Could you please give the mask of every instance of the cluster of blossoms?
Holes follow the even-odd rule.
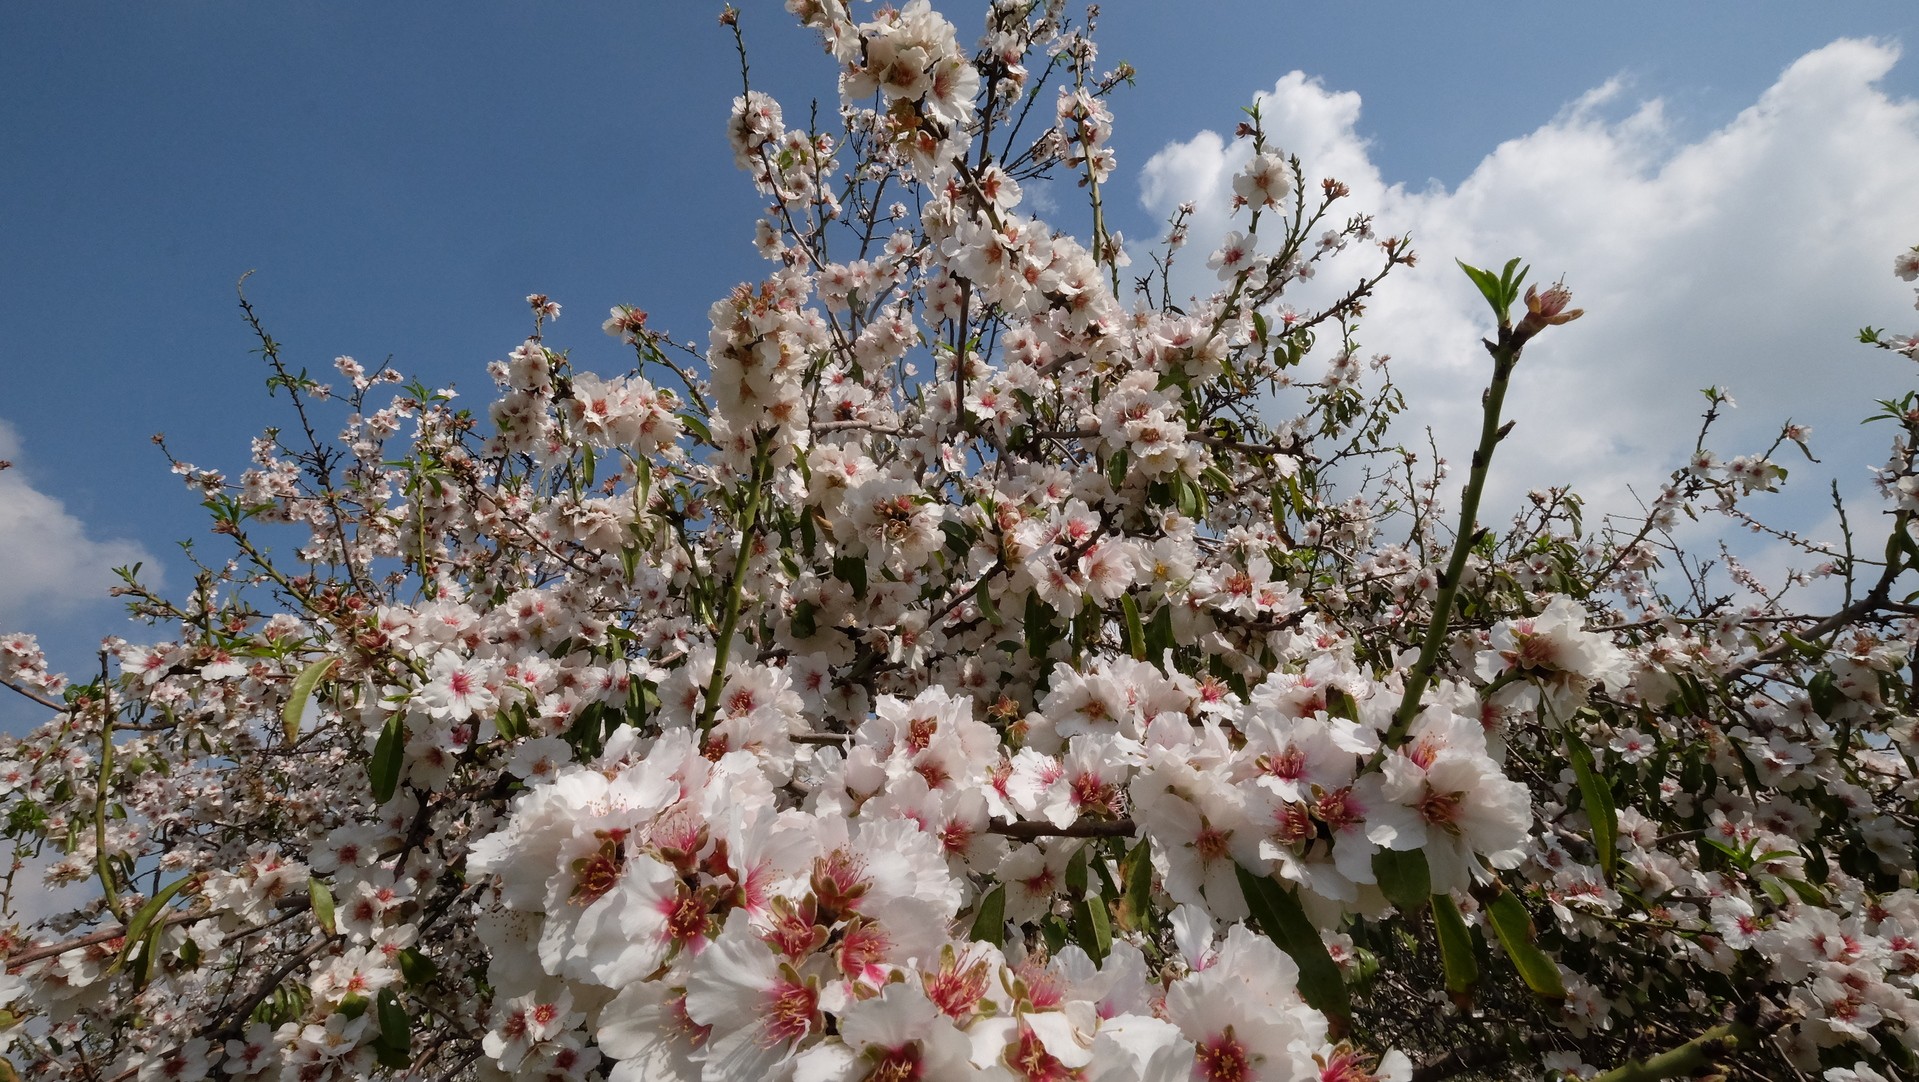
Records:
[[[602,378],[545,344],[560,305],[531,295],[535,334],[491,368],[499,395],[477,418],[443,392],[341,359],[342,394],[290,373],[262,332],[276,387],[348,410],[336,440],[261,438],[239,480],[178,462],[233,550],[176,603],[129,579],[122,592],[165,641],[107,643],[117,670],[80,684],[52,674],[31,635],[0,637],[0,682],[48,710],[46,726],[0,745],[0,800],[17,863],[0,890],[9,911],[63,909],[0,936],[0,1052],[24,1077],[81,1082],[401,1078],[745,1082],[967,1079],[1111,1082],[1400,1082],[1475,1077],[1890,1079],[1919,1065],[1919,890],[1911,660],[1919,635],[1900,587],[1919,560],[1919,402],[1886,403],[1895,436],[1883,560],[1784,535],[1846,591],[1838,611],[1808,609],[1731,565],[1748,603],[1664,578],[1677,517],[1713,509],[1747,524],[1746,500],[1784,480],[1771,455],[1806,430],[1723,464],[1702,435],[1641,519],[1586,529],[1575,495],[1546,491],[1498,531],[1477,521],[1508,379],[1530,339],[1579,315],[1563,286],[1520,293],[1522,272],[1469,271],[1498,318],[1484,436],[1448,532],[1444,469],[1391,443],[1388,421],[1404,406],[1383,361],[1362,363],[1355,317],[1385,275],[1414,256],[1364,217],[1328,218],[1349,192],[1273,146],[1253,113],[1216,295],[1175,306],[1167,297],[1187,212],[1130,294],[1098,194],[1115,167],[1109,97],[1129,71],[1094,72],[1094,44],[1052,4],[996,0],[974,50],[923,0],[857,22],[841,0],[788,0],[839,65],[843,137],[787,129],[779,102],[748,89],[726,126],[738,162],[770,202],[755,245],[773,268],[711,306],[706,350],[680,346],[627,306],[604,322],[634,363]],[[1378,270],[1330,308],[1295,312],[1281,294],[1337,252],[1377,252]],[[1020,210],[1058,172],[1086,188],[1094,219],[1086,244]],[[1046,132],[1019,134],[1038,68],[1064,79]],[[1325,334],[1323,377],[1300,375]]]

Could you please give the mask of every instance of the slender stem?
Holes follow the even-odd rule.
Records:
[[[34,962],[125,937],[128,928],[121,926],[92,933],[56,943],[40,946],[11,955],[3,962],[6,973],[17,973]],[[155,921],[149,928],[162,927],[205,919],[206,913],[176,913]]]
[[[106,822],[109,786],[113,768],[113,718],[107,652],[103,649],[99,655],[101,664],[102,714],[101,757],[93,810],[96,848],[96,869],[108,911],[125,926],[128,920],[122,914],[108,850]]]
[[[768,451],[765,439],[761,439],[756,446],[751,478],[742,515],[739,547],[728,585],[721,625],[718,631],[713,668],[706,691],[698,728],[704,733],[710,730],[718,707],[733,638],[741,606],[743,585],[757,539],[760,499],[768,479],[761,476],[767,472]]]
[[[23,686],[10,680],[0,678],[0,686],[9,689],[41,706],[51,710],[57,711],[66,710],[66,705],[42,696]]]
[[[1912,511],[1902,510],[1895,513],[1891,534],[1888,539],[1885,565],[1880,577],[1867,594],[1815,624],[1800,635],[1803,641],[1812,642],[1828,634],[1842,630],[1861,618],[1883,609],[1895,609],[1899,607],[1890,601],[1891,588],[1899,576],[1910,566],[1901,562],[1898,543],[1911,521]],[[1750,673],[1790,653],[1795,648],[1782,637],[1780,641],[1723,670],[1722,679],[1730,680]]]
[[[1693,1075],[1744,1043],[1750,1043],[1756,1035],[1751,1027],[1734,1021],[1714,1027],[1690,1041],[1645,1059],[1631,1061],[1598,1076],[1594,1082],[1653,1082],[1682,1075]]]
[[[1124,818],[1112,820],[1090,820],[1078,822],[1065,827],[1058,827],[1046,822],[1028,821],[1004,824],[992,824],[987,827],[988,833],[1020,840],[1031,840],[1046,837],[1109,838],[1107,837],[1128,838],[1137,835],[1137,827],[1133,819]]]
[[[1432,677],[1448,628],[1448,624],[1470,554],[1478,539],[1477,518],[1493,452],[1506,433],[1499,420],[1504,398],[1521,348],[1503,327],[1498,342],[1486,342],[1494,361],[1494,376],[1483,398],[1482,429],[1479,444],[1472,457],[1469,479],[1462,497],[1459,522],[1450,561],[1440,584],[1433,610],[1414,668],[1408,675],[1405,692],[1382,746],[1391,748],[1403,743]]]

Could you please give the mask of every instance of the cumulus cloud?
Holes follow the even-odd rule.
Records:
[[[85,605],[103,600],[115,581],[110,568],[152,559],[137,543],[123,540],[100,540],[90,536],[85,524],[68,512],[61,501],[36,488],[18,464],[22,444],[12,426],[0,420],[0,460],[16,461],[16,466],[0,471],[0,630],[35,630],[43,621],[72,615]]]
[[[1571,482],[1599,510],[1624,511],[1685,458],[1705,404],[1700,387],[1725,386],[1740,403],[1709,442],[1726,456],[1764,450],[1787,418],[1814,426],[1814,449],[1850,496],[1868,498],[1867,465],[1883,461],[1891,431],[1857,424],[1878,399],[1897,395],[1912,384],[1908,361],[1855,344],[1853,334],[1865,323],[1912,331],[1911,292],[1889,274],[1893,254],[1919,242],[1919,103],[1889,96],[1877,85],[1900,58],[1896,45],[1845,39],[1799,58],[1755,102],[1719,129],[1686,141],[1662,100],[1636,97],[1629,83],[1615,79],[1569,103],[1546,123],[1491,150],[1455,188],[1382,176],[1359,129],[1362,99],[1294,71],[1259,101],[1269,138],[1302,158],[1308,185],[1335,176],[1353,188],[1352,208],[1373,212],[1379,235],[1410,234],[1421,264],[1387,282],[1360,329],[1363,352],[1388,354],[1412,405],[1411,423],[1432,425],[1459,478],[1477,426],[1479,395],[1490,366],[1479,343],[1491,317],[1453,260],[1496,267],[1517,254],[1546,282],[1564,274],[1587,318],[1544,335],[1522,361],[1506,409],[1519,422],[1496,464],[1495,506],[1510,506],[1526,489]],[[1203,258],[1232,222],[1225,214],[1232,175],[1251,153],[1247,145],[1206,130],[1165,147],[1143,167],[1143,201],[1160,218],[1189,199],[1199,205],[1177,293],[1211,290]],[[1352,251],[1288,301],[1304,309],[1350,287],[1377,253]],[[1801,483],[1793,516],[1811,525],[1825,490]],[[1780,461],[1799,476],[1820,473],[1788,445]],[[1423,445],[1416,429],[1400,430],[1403,441]]]

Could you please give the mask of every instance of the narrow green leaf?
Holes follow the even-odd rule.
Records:
[[[1831,872],[1829,860],[1822,845],[1814,842],[1807,844],[1805,854],[1806,866],[1811,882],[1822,883],[1829,881]]]
[[[973,539],[970,531],[961,523],[954,521],[942,521],[941,528],[946,540],[946,548],[957,558],[963,558],[971,548]]]
[[[1499,281],[1490,273],[1456,259],[1456,262],[1480,292],[1494,312],[1503,317],[1506,309],[1502,304],[1502,292]]]
[[[1465,1004],[1470,1002],[1479,979],[1479,971],[1471,932],[1454,898],[1449,894],[1436,894],[1431,896],[1433,916],[1448,991],[1456,1003]]]
[[[1816,885],[1804,879],[1781,877],[1780,881],[1795,894],[1807,905],[1818,907],[1827,907],[1831,902]]]
[[[834,576],[851,585],[856,598],[864,598],[867,591],[867,567],[865,557],[851,556],[843,556],[835,559],[833,565]]]
[[[321,928],[329,935],[336,934],[335,901],[328,887],[318,878],[309,878],[309,892],[316,920]]]
[[[1842,701],[1842,696],[1837,687],[1835,678],[1831,670],[1821,670],[1807,685],[1808,696],[1813,710],[1823,718],[1830,718]]]
[[[1151,892],[1153,870],[1150,855],[1150,839],[1142,838],[1136,846],[1126,854],[1121,865],[1123,884],[1119,913],[1119,918],[1122,929],[1132,932],[1146,931],[1150,914]]]
[[[1810,659],[1816,660],[1822,657],[1826,652],[1824,647],[1801,638],[1794,634],[1790,629],[1780,629],[1783,641],[1795,651]]]
[[[163,887],[139,909],[129,921],[123,934],[123,947],[107,972],[112,973],[125,965],[135,946],[143,939],[150,928],[155,927],[160,915],[176,895],[187,886],[198,879],[189,874]]]
[[[380,1035],[373,1041],[377,1059],[382,1066],[398,1069],[409,1066],[411,1043],[411,1021],[394,990],[390,987],[381,990],[377,1000],[376,1017]]]
[[[289,744],[294,743],[299,737],[302,717],[307,703],[317,686],[339,662],[339,657],[329,656],[313,662],[303,669],[292,685],[282,716],[284,736]]]
[[[1382,848],[1374,854],[1372,865],[1377,882],[1382,892],[1403,914],[1410,915],[1416,913],[1427,904],[1432,895],[1430,869],[1423,850],[1397,851]]]
[[[983,581],[978,586],[973,595],[975,603],[979,609],[982,617],[995,627],[1002,624],[1003,620],[992,597],[990,581]]]
[[[713,441],[710,430],[704,421],[693,413],[682,413],[678,418],[686,430],[691,432],[703,443],[712,445]]]
[[[1735,865],[1743,870],[1750,863],[1746,854],[1739,849],[1728,845],[1710,837],[1699,837],[1698,841],[1703,848],[1701,850],[1702,858],[1708,849],[1721,853],[1733,861]]]
[[[1088,847],[1081,846],[1070,859],[1065,872],[1064,881],[1069,896],[1076,897],[1083,895],[1087,889],[1089,880],[1087,863]]]
[[[1172,605],[1163,601],[1146,627],[1148,656],[1156,664],[1162,664],[1165,653],[1176,645],[1172,622]]]
[[[813,556],[818,545],[817,530],[813,515],[810,511],[799,516],[799,531],[804,555],[810,560]]]
[[[1106,904],[1103,898],[1096,894],[1080,899],[1075,905],[1074,933],[1076,941],[1095,963],[1102,963],[1111,949],[1112,935]]]
[[[399,965],[403,977],[409,987],[417,989],[429,983],[437,974],[437,966],[416,947],[408,947],[397,954]]]
[[[1351,1009],[1348,993],[1338,967],[1329,954],[1316,928],[1307,917],[1295,893],[1282,887],[1270,877],[1256,876],[1236,865],[1236,872],[1246,901],[1259,928],[1294,960],[1300,971],[1299,991],[1309,1005],[1327,1015],[1336,1037],[1351,1023]]]
[[[1025,614],[1026,647],[1029,657],[1035,660],[1044,660],[1058,635],[1052,625],[1054,610],[1035,594],[1029,594]]]
[[[1175,474],[1172,483],[1174,487],[1175,504],[1181,515],[1191,519],[1198,519],[1202,513],[1201,502],[1201,493],[1197,486],[1180,474]]]
[[[1562,1001],[1568,997],[1555,961],[1537,946],[1532,921],[1519,899],[1510,891],[1502,888],[1487,909],[1487,915],[1500,942],[1526,985],[1541,999]]]
[[[974,921],[969,932],[969,939],[998,945],[1002,944],[1004,933],[1005,886],[1001,885],[995,887],[981,902]]]
[[[1144,660],[1148,655],[1145,633],[1137,603],[1131,594],[1122,594],[1120,598],[1129,653],[1136,659]]]
[[[1610,786],[1596,773],[1591,750],[1575,733],[1567,731],[1565,742],[1568,756],[1576,776],[1591,828],[1599,865],[1606,881],[1610,884],[1616,876],[1617,858],[1617,813]]]
[[[1530,266],[1520,267],[1520,259],[1516,257],[1508,261],[1502,272],[1499,283],[1504,304],[1501,309],[1501,317],[1519,297],[1519,287],[1523,282],[1530,270]]]
[[[405,730],[401,714],[395,713],[387,718],[368,766],[369,778],[375,800],[383,804],[392,798],[397,788],[404,756]]]

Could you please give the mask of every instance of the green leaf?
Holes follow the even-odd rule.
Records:
[[[1043,660],[1048,656],[1052,644],[1060,636],[1051,624],[1055,611],[1034,593],[1028,593],[1025,619],[1026,647],[1029,657],[1035,660]]]
[[[986,942],[997,946],[1002,943],[1004,934],[1005,885],[996,887],[982,899],[974,921],[969,932],[969,940]]]
[[[817,529],[812,512],[800,514],[799,521],[799,530],[804,554],[808,559],[812,558],[817,547]]]
[[[1839,705],[1843,697],[1837,688],[1835,678],[1831,670],[1821,670],[1807,685],[1808,696],[1813,710],[1823,718],[1829,718]]]
[[[1076,941],[1095,963],[1102,963],[1111,949],[1112,936],[1106,903],[1099,894],[1082,897],[1075,905],[1074,933]]]
[[[156,922],[173,898],[183,889],[198,879],[189,874],[163,887],[139,909],[127,923],[123,936],[123,947],[107,972],[112,973],[125,965],[135,946],[143,939],[150,928],[157,930]]]
[[[973,594],[974,601],[980,611],[981,616],[994,626],[1002,625],[1003,620],[992,597],[990,581],[981,581]]]
[[[1135,847],[1126,854],[1121,864],[1123,884],[1119,913],[1121,929],[1132,932],[1142,932],[1147,930],[1150,915],[1151,891],[1153,870],[1150,855],[1150,840],[1143,837]]]
[[[1131,594],[1122,594],[1120,598],[1126,636],[1129,652],[1133,658],[1143,660],[1148,656],[1145,633],[1137,603]]]
[[[382,1066],[398,1069],[409,1066],[411,1044],[410,1019],[393,989],[389,987],[381,990],[377,999],[376,1017],[380,1033],[373,1043],[378,1061]]]
[[[398,953],[399,966],[403,977],[409,987],[417,989],[431,982],[437,974],[437,966],[416,947],[408,947]]]
[[[1747,854],[1735,847],[1728,845],[1710,837],[1699,837],[1698,841],[1702,847],[1701,852],[1703,856],[1708,849],[1722,853],[1742,870],[1751,864]]]
[[[1382,848],[1374,854],[1372,865],[1377,882],[1383,894],[1405,915],[1415,914],[1428,903],[1432,895],[1430,869],[1423,850],[1397,851]]]
[[[335,901],[328,887],[318,878],[308,878],[309,892],[315,918],[321,928],[329,935],[336,934]]]
[[[339,662],[339,657],[329,655],[306,666],[292,684],[282,715],[283,729],[287,743],[297,742],[300,733],[302,717],[307,703],[317,686]]]
[[[397,788],[404,757],[405,729],[401,714],[393,713],[387,718],[367,768],[375,801],[384,803],[392,798]]]
[[[677,415],[684,428],[694,434],[699,441],[708,445],[714,445],[710,430],[704,421],[691,412]]]
[[[1236,872],[1247,904],[1259,928],[1294,960],[1299,969],[1299,991],[1309,1005],[1327,1015],[1337,1038],[1352,1021],[1349,996],[1338,967],[1328,952],[1317,929],[1307,917],[1295,892],[1283,888],[1270,877],[1255,876],[1237,865]]]
[[[941,528],[946,540],[946,548],[957,558],[964,558],[971,548],[973,539],[970,531],[961,523],[954,521],[942,521]]]
[[[817,607],[808,601],[800,601],[795,606],[791,622],[792,632],[796,637],[804,639],[813,637],[817,632],[816,621]]]
[[[835,559],[833,563],[833,573],[835,577],[851,585],[856,598],[864,598],[867,591],[867,567],[865,557],[843,556]]]
[[[1173,505],[1187,518],[1199,518],[1199,485],[1188,481],[1183,474],[1173,474]]]
[[[1491,272],[1470,266],[1459,260],[1455,260],[1479,290],[1503,326],[1509,322],[1510,307],[1519,297],[1518,290],[1530,268],[1520,268],[1520,259],[1514,258],[1507,263],[1499,276],[1495,277]]]
[[[1165,653],[1174,648],[1176,644],[1172,622],[1172,605],[1163,601],[1146,627],[1147,635],[1146,643],[1149,657],[1156,664],[1163,665]]]
[[[1479,970],[1471,932],[1454,898],[1449,894],[1431,895],[1432,910],[1447,988],[1454,1001],[1462,1005],[1470,1003],[1479,979]]]
[[[1780,877],[1780,881],[1795,894],[1807,905],[1818,907],[1827,907],[1831,902],[1816,885],[1803,879],[1787,877]]]
[[[1565,741],[1568,757],[1574,770],[1591,827],[1593,842],[1604,878],[1609,884],[1615,879],[1617,863],[1617,813],[1610,786],[1595,771],[1591,749],[1575,733],[1567,731]]]
[[[1781,628],[1780,631],[1783,641],[1795,651],[1812,660],[1817,660],[1825,655],[1825,648],[1819,645],[1800,638],[1788,629]]]
[[[1759,885],[1776,906],[1784,907],[1788,902],[1787,891],[1778,880],[1768,876],[1758,878]]]
[[[1484,298],[1495,313],[1503,318],[1506,310],[1503,304],[1499,282],[1492,274],[1456,259],[1457,264],[1479,290]]]
[[[1555,1001],[1565,1001],[1567,993],[1554,960],[1537,946],[1532,921],[1519,899],[1510,891],[1502,888],[1486,911],[1497,937],[1526,985],[1540,998]]]

